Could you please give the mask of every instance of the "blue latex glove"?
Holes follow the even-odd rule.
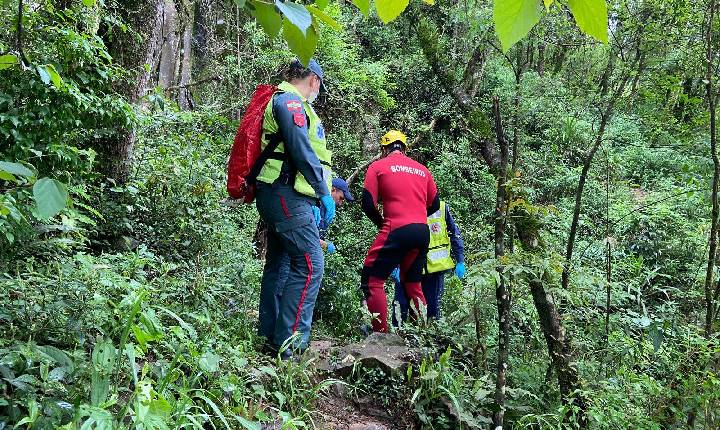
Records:
[[[316,206],[312,206],[312,210],[315,222],[318,227],[320,224],[321,219],[320,214],[320,208]]]
[[[464,262],[458,262],[455,268],[455,273],[457,277],[461,279],[464,278],[466,272],[466,268]]]
[[[327,250],[328,254],[332,254],[336,252],[336,248],[334,244],[332,242],[328,241],[326,242],[327,246]]]
[[[325,222],[329,225],[332,221],[335,215],[336,207],[335,202],[331,195],[325,195],[320,198],[321,203],[322,203],[326,210],[325,215]]]
[[[400,271],[399,267],[397,267],[391,272],[391,276],[394,281],[398,283],[400,282]]]

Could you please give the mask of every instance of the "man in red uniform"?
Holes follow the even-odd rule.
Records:
[[[412,309],[421,310],[426,305],[421,286],[422,270],[425,264],[429,244],[428,215],[437,211],[440,205],[436,185],[429,171],[425,166],[406,156],[407,138],[402,132],[391,130],[381,138],[382,158],[370,165],[366,174],[362,202],[363,211],[380,229],[367,254],[362,272],[361,283],[369,311],[374,314],[379,314],[379,318],[372,321],[373,331],[387,332],[387,302],[384,283],[396,266],[400,265],[400,276]],[[378,203],[382,203],[382,215],[378,209]]]

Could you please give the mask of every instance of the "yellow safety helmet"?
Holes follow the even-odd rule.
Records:
[[[398,141],[407,146],[407,138],[405,134],[397,130],[389,130],[380,140],[380,145],[384,147]]]

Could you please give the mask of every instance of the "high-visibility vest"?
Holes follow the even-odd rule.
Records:
[[[451,255],[451,243],[449,235],[447,231],[446,208],[446,203],[441,200],[439,210],[428,217],[428,225],[430,233],[430,239],[429,248],[427,256],[426,273],[434,273],[452,269],[455,265]]]
[[[310,104],[299,92],[295,86],[287,82],[282,82],[278,87],[278,94],[284,92],[292,93],[301,98],[308,122],[308,135],[311,146],[321,163],[323,174],[323,179],[326,183],[329,192],[332,188],[332,180],[331,151],[327,149],[324,129],[321,121]],[[271,184],[280,176],[283,163],[286,158],[284,143],[280,142],[273,155],[266,161],[256,180]],[[264,149],[269,144],[269,136],[279,132],[279,128],[273,114],[273,105],[272,100],[265,109],[263,123],[263,134],[260,148]],[[299,193],[312,197],[316,196],[315,191],[299,170],[295,173],[294,188]]]

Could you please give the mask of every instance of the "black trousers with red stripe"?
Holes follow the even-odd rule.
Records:
[[[299,194],[289,185],[273,184],[259,184],[256,200],[258,210],[262,218],[269,226],[266,257],[260,294],[259,319],[259,334],[267,338],[276,348],[280,346],[297,331],[302,335],[294,346],[305,349],[309,342],[313,311],[323,274],[324,258],[312,210],[317,200]],[[284,279],[284,285],[278,285],[279,279]]]
[[[400,266],[400,276],[412,309],[417,310],[424,309],[426,304],[421,285],[422,272],[425,265],[430,237],[427,223],[408,224],[398,228],[392,229],[392,221],[386,221],[371,246],[365,260],[361,278],[361,287],[366,297],[368,309],[371,313],[380,315],[372,323],[374,331],[387,332],[387,299],[384,287],[385,281],[396,267]]]

